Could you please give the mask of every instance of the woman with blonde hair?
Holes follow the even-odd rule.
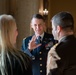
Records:
[[[25,74],[30,75],[32,75],[31,60],[29,56],[16,48],[15,43],[16,45],[16,40],[18,33],[16,23],[14,18],[12,17],[14,16],[4,14],[2,15],[0,15],[0,75],[27,75]]]

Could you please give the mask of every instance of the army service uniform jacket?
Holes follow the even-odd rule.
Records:
[[[32,36],[28,37],[24,39],[23,38],[22,50],[26,53],[31,57],[33,61],[31,62],[33,63],[32,66],[33,75],[46,75],[46,66],[47,54],[51,47],[54,45],[55,41],[53,38],[53,35],[52,34],[44,33],[44,34],[41,44],[42,44],[39,49],[37,48],[31,51],[31,53],[28,49],[28,44],[30,39],[31,41]]]

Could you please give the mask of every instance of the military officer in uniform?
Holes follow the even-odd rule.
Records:
[[[32,67],[33,75],[46,75],[46,68],[47,54],[50,48],[54,45],[55,41],[52,34],[49,34],[45,32],[45,21],[42,15],[38,14],[34,14],[36,15],[33,15],[33,17],[31,21],[31,29],[32,27],[35,33],[34,35],[28,37],[23,39],[22,46],[22,50],[29,55],[32,59]]]

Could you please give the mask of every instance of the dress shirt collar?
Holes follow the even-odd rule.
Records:
[[[60,42],[67,36],[63,36],[63,37],[59,39],[59,43]]]
[[[40,35],[41,39],[42,40],[44,36],[44,33],[43,33]],[[37,35],[36,37],[38,37]]]

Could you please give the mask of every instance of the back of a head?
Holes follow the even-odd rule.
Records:
[[[73,31],[74,27],[74,20],[72,15],[68,12],[60,12],[58,13],[54,16],[53,17],[51,21],[53,22],[55,26],[59,25],[60,26],[63,28],[68,28],[68,27],[72,29]]]
[[[15,25],[15,19],[10,15],[8,15],[4,14],[0,16],[0,41],[1,39],[0,44],[1,44],[5,46],[7,46],[11,44],[12,44],[11,41],[11,39],[12,31]]]
[[[33,20],[33,18],[42,19],[44,21],[45,21],[44,17],[42,15],[38,14],[34,14],[32,18]]]

